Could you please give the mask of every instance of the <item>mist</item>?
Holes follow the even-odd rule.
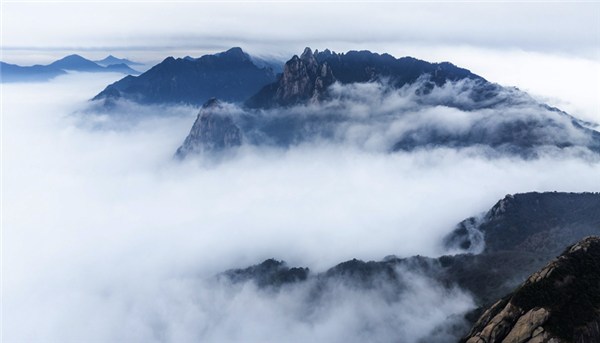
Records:
[[[245,146],[217,163],[200,155],[180,162],[172,157],[195,121],[198,109],[184,106],[130,107],[123,109],[130,116],[92,112],[87,100],[120,75],[69,74],[47,83],[3,85],[3,287],[4,337],[7,342],[36,341],[259,341],[390,341],[417,342],[433,334],[433,328],[460,323],[461,315],[474,306],[470,295],[456,288],[446,289],[424,276],[401,270],[407,291],[392,301],[386,298],[385,283],[375,291],[361,291],[345,285],[333,285],[318,306],[305,301],[310,295],[310,282],[272,291],[258,289],[253,283],[233,284],[213,277],[228,269],[248,266],[272,257],[319,272],[348,259],[379,260],[390,254],[405,257],[419,254],[434,257],[445,253],[439,242],[461,220],[485,211],[506,194],[533,191],[600,191],[600,163],[567,150],[545,154],[530,160],[509,156],[490,157],[477,149],[424,149],[412,152],[386,153],[360,145],[314,142],[281,148]],[[369,328],[357,327],[357,323],[369,324]]]

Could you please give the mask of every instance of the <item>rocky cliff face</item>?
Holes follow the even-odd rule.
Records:
[[[319,63],[310,48],[306,48],[299,58],[296,54],[285,64],[283,72],[281,76],[277,82],[264,88],[257,94],[248,100],[246,103],[249,107],[258,107],[267,108],[275,106],[287,106],[300,103],[313,102],[317,101],[323,98],[326,88],[335,82],[335,78],[327,62]]]
[[[241,145],[242,139],[240,130],[234,122],[232,117],[227,111],[223,103],[213,98],[206,102],[201,109],[195,122],[189,134],[180,148],[176,151],[176,156],[183,157],[189,153],[208,152],[213,152]]]
[[[523,343],[600,342],[600,237],[589,237],[566,249],[563,254],[532,275],[510,295],[499,301],[483,313],[467,337],[461,342],[472,343]]]

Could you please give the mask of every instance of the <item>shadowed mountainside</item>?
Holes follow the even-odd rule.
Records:
[[[448,236],[445,243],[453,250],[457,244],[478,254],[462,253],[434,258],[416,256],[407,258],[387,257],[382,261],[368,261],[353,260],[341,263],[322,273],[311,273],[308,268],[290,267],[283,262],[272,260],[244,269],[236,269],[225,272],[219,277],[225,277],[234,282],[255,282],[259,287],[272,290],[304,283],[310,286],[315,300],[327,294],[320,291],[334,284],[345,284],[351,287],[385,293],[388,298],[400,297],[404,290],[405,279],[413,274],[421,275],[449,290],[457,286],[473,295],[478,308],[467,314],[465,323],[472,323],[483,313],[483,309],[498,301],[562,251],[565,247],[590,235],[600,235],[600,194],[596,193],[528,193],[509,196],[501,200],[484,216],[475,223],[472,217],[459,224],[456,230]],[[451,335],[457,339],[468,331],[468,327],[464,325],[455,328]],[[505,232],[507,236],[500,240],[501,232]],[[552,239],[544,239],[547,234]]]

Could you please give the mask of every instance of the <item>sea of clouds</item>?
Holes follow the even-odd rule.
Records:
[[[537,159],[524,159],[514,156],[491,157],[475,149],[424,149],[412,152],[385,153],[366,144],[301,144],[286,148],[244,146],[219,162],[199,156],[180,161],[172,157],[195,121],[198,109],[184,106],[129,107],[123,115],[91,112],[87,101],[119,75],[70,74],[47,83],[3,85],[2,115],[3,291],[3,328],[5,341],[112,342],[116,341],[171,342],[192,341],[215,342],[239,341],[252,342],[360,341],[389,342],[448,341],[444,327],[461,324],[463,314],[474,306],[470,295],[459,289],[442,287],[424,276],[398,269],[405,282],[404,291],[391,301],[386,284],[374,290],[362,290],[346,285],[332,285],[319,302],[311,301],[310,284],[293,285],[276,291],[259,289],[252,283],[233,284],[213,277],[224,270],[248,266],[272,257],[319,272],[347,259],[379,260],[390,253],[402,257],[415,255],[438,256],[445,253],[439,242],[458,222],[485,211],[506,194],[533,191],[600,191],[600,162],[569,152],[541,154]],[[437,122],[442,116],[433,106],[423,116]],[[354,107],[356,117],[364,112]],[[463,125],[442,122],[437,125]]]

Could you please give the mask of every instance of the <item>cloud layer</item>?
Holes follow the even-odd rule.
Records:
[[[7,342],[34,340],[77,341],[95,339],[101,341],[137,340],[180,341],[188,337],[209,339],[268,338],[291,332],[284,341],[336,338],[344,342],[343,329],[355,323],[372,323],[375,336],[386,342],[391,334],[415,342],[422,327],[434,327],[453,314],[460,314],[471,306],[468,296],[456,289],[447,293],[419,275],[411,276],[409,296],[392,303],[382,301],[381,294],[357,293],[352,289],[342,289],[318,310],[305,307],[305,288],[290,289],[274,295],[258,292],[252,284],[218,287],[210,281],[213,275],[229,268],[247,266],[273,256],[318,272],[350,258],[380,259],[389,254],[404,256],[419,254],[434,256],[444,253],[439,241],[460,220],[486,210],[507,193],[530,191],[599,191],[600,163],[565,154],[549,155],[529,161],[507,157],[490,159],[473,150],[434,149],[410,153],[383,154],[344,145],[298,146],[289,150],[242,148],[235,157],[217,164],[200,158],[177,162],[171,157],[194,121],[197,108],[147,107],[131,118],[117,120],[102,114],[83,112],[87,100],[118,75],[72,75],[44,84],[17,84],[4,86],[3,115],[3,217],[4,337]],[[416,306],[435,302],[440,307]],[[312,310],[315,317],[303,315]]]

